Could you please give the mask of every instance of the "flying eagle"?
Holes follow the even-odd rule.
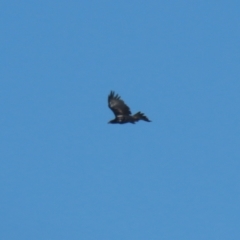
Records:
[[[118,124],[130,123],[134,124],[136,122],[140,120],[145,120],[143,121],[151,122],[143,113],[139,112],[135,113],[137,114],[131,115],[131,113],[130,108],[125,104],[123,100],[122,101],[119,95],[114,93],[114,91],[111,91],[108,97],[108,105],[109,107],[113,112],[116,118],[108,122],[111,123],[120,123]]]

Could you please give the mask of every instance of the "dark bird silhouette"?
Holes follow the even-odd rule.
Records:
[[[112,110],[116,118],[108,122],[111,123],[120,123],[118,124],[130,123],[134,124],[136,122],[140,120],[145,120],[143,121],[151,122],[143,113],[139,112],[135,113],[137,114],[131,115],[131,113],[130,108],[126,105],[119,95],[114,93],[115,92],[111,91],[108,97],[108,105],[111,110]]]

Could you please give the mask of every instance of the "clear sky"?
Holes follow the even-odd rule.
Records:
[[[1,27],[0,50],[0,130],[0,240],[134,240],[240,240],[240,49],[240,0],[193,1],[187,0],[112,1],[108,0],[70,1],[32,1],[2,0],[0,4]],[[107,97],[111,90],[117,92],[130,107],[133,113],[141,111],[149,117],[151,123],[141,121],[136,124],[115,125],[107,124],[114,116],[107,105]]]

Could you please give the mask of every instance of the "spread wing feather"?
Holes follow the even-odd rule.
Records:
[[[112,110],[115,115],[115,116],[122,115],[130,115],[131,113],[130,108],[125,104],[123,100],[122,101],[119,95],[114,93],[114,91],[111,91],[108,97],[108,105],[111,110]]]

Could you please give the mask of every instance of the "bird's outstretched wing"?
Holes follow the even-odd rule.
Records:
[[[111,110],[112,110],[115,115],[115,116],[122,115],[130,115],[131,113],[130,109],[129,108],[120,97],[117,93],[116,95],[113,91],[111,91],[108,97],[108,105]]]

